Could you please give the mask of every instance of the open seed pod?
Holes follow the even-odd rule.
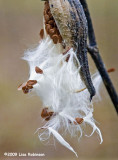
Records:
[[[44,26],[42,30],[41,28],[40,35],[41,39],[39,45],[33,50],[28,50],[25,54],[24,59],[28,62],[30,69],[29,80],[21,86],[24,93],[29,93],[29,90],[36,92],[42,102],[43,106],[43,109],[41,113],[41,116],[45,123],[45,125],[40,128],[42,132],[39,136],[40,140],[46,140],[52,135],[63,145],[73,152],[77,155],[73,148],[67,143],[61,135],[64,133],[66,133],[72,137],[78,136],[78,133],[80,133],[80,138],[85,132],[86,124],[91,126],[93,129],[91,136],[95,131],[99,134],[102,143],[102,135],[93,118],[93,104],[90,100],[95,93],[95,88],[94,90],[93,83],[96,87],[98,95],[101,78],[98,73],[94,74],[91,79],[89,71],[87,56],[87,23],[85,15],[82,7],[79,1],[75,0],[49,0],[44,3]],[[44,106],[49,106],[45,108]]]
[[[85,84],[90,94],[90,101],[95,94],[95,89],[92,82],[89,70],[87,55],[87,36],[88,32],[87,21],[82,7],[79,1],[73,0],[49,0],[45,2],[44,12],[45,28],[47,33],[51,38],[53,40],[54,44],[60,43],[67,48],[73,48],[77,55],[77,57],[81,66],[80,73],[81,77]]]

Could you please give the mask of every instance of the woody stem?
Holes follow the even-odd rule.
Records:
[[[85,13],[88,23],[88,34],[89,42],[88,51],[90,54],[100,74],[103,80],[105,86],[111,99],[113,103],[117,113],[118,113],[118,97],[117,93],[109,76],[102,59],[98,49],[96,40],[93,26],[92,21],[88,7],[86,0],[80,0],[81,3],[84,9]]]

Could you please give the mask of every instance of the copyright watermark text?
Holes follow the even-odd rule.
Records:
[[[26,153],[22,153],[12,152],[4,152],[4,156],[11,157],[18,157],[16,156],[21,157],[45,157],[45,154],[43,153],[28,153],[30,152]]]

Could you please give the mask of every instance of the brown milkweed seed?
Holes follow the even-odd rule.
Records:
[[[116,71],[115,70],[115,68],[111,68],[107,70],[108,73]]]
[[[47,112],[48,108],[44,108],[41,113],[41,117],[44,118],[48,117],[49,115],[48,110]]]
[[[22,87],[22,89],[24,93],[25,94],[29,93],[29,90],[27,86],[23,86],[25,87]]]
[[[58,36],[56,34],[52,36],[52,37],[54,44],[57,44],[58,40]]]
[[[60,35],[60,33],[58,29],[58,27],[56,31],[57,35]]]
[[[70,57],[70,55],[68,55],[66,59],[66,62],[68,62]]]
[[[50,116],[44,119],[47,121],[49,121],[51,117]]]
[[[50,11],[47,12],[49,13],[47,13],[50,19],[50,20],[54,20],[54,19]]]
[[[49,2],[50,1],[46,1],[45,3],[44,12],[45,26],[45,27],[47,34],[49,34],[51,39],[52,39],[54,44],[61,43],[62,43],[63,40],[61,36],[55,21],[50,9]]]
[[[55,112],[49,112],[49,114],[51,117],[54,113]]]
[[[38,82],[35,80],[29,80],[27,83],[27,85],[31,86],[29,85],[34,85]]]
[[[40,32],[40,36],[42,40],[44,36],[44,29],[41,29]]]
[[[50,19],[48,15],[47,14],[43,17],[45,17],[45,21],[48,22]]]
[[[54,28],[49,30],[49,34],[51,37],[56,33],[56,29]]]
[[[48,34],[49,34],[49,30],[52,28],[51,25],[47,24],[46,23],[46,27],[45,27]]]
[[[59,37],[59,43],[62,43],[62,38],[60,34]]]
[[[35,72],[41,74],[43,74],[43,70],[42,70],[38,67],[36,65],[35,70]]]
[[[47,3],[49,2],[45,3],[45,10],[50,10],[49,3]]]
[[[54,20],[50,20],[48,23],[48,24],[53,25],[54,25]]]
[[[31,85],[27,85],[28,90],[29,89],[33,89],[33,86]]]
[[[76,121],[74,122],[75,126],[77,123],[80,124],[84,121],[83,118],[75,118]]]

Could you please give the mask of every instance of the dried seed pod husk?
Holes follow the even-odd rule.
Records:
[[[91,77],[89,70],[87,55],[87,45],[88,27],[86,17],[82,6],[80,2],[81,1],[73,0],[66,1],[56,0],[49,0],[50,8],[52,15],[53,16],[58,28],[61,35],[63,39],[66,46],[73,49],[77,54],[77,57],[80,63],[81,68],[80,69],[80,73],[81,77],[87,88],[90,94],[90,100],[92,100],[92,98],[95,94],[95,89],[92,82]],[[55,45],[57,42],[58,41],[55,41]]]
[[[72,36],[71,31],[67,24],[68,24],[68,20],[72,19],[71,18],[70,13],[71,15],[70,10],[71,12],[70,7],[71,9],[69,2],[67,1],[61,2],[63,1],[58,0],[52,1],[54,0],[49,0],[49,2],[51,13],[56,23],[57,27],[59,30],[62,37],[69,46],[71,43],[71,47],[72,47],[71,38]]]

